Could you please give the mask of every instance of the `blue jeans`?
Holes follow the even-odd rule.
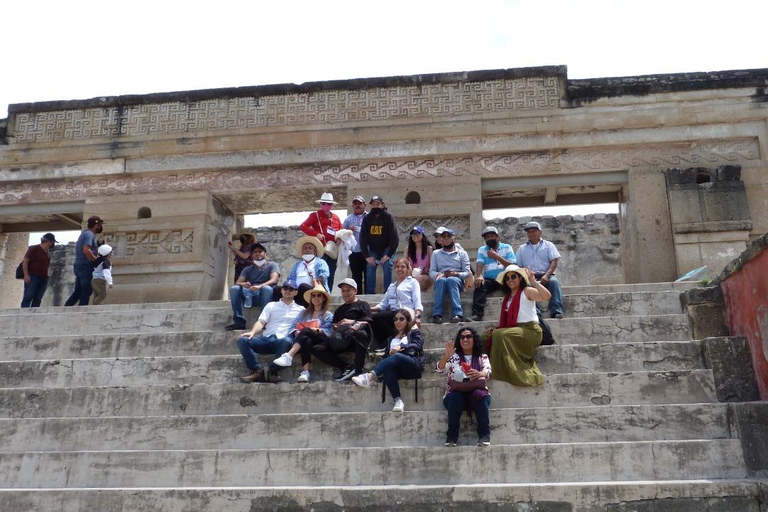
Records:
[[[249,338],[245,335],[238,339],[237,344],[248,369],[252,371],[259,370],[261,367],[256,354],[273,354],[277,357],[289,351],[294,341],[291,336],[279,339],[274,335],[266,336],[256,336]]]
[[[552,275],[545,286],[551,292],[551,297],[549,303],[549,308],[550,316],[553,316],[558,313],[563,314],[562,299],[562,287],[555,275]],[[544,274],[536,274],[536,278],[539,279]]]
[[[333,287],[334,276],[336,271],[337,265],[337,259],[333,259],[326,255],[323,255],[322,259],[327,263],[329,270],[328,285],[328,289],[332,291]]]
[[[235,285],[229,289],[230,300],[233,312],[233,319],[235,323],[240,323],[245,324],[246,321],[244,317],[243,308],[244,301],[246,294],[252,296],[252,307],[258,307],[262,308],[268,303],[272,301],[273,295],[273,288],[269,286],[265,286],[261,288],[256,292],[252,292],[243,288],[239,285]]]
[[[387,262],[383,264],[380,261],[383,256],[384,255],[378,256],[369,252],[369,257],[373,257],[377,264],[375,267],[366,262],[365,275],[365,294],[375,294],[376,284],[376,274],[377,266],[382,265],[383,268],[384,288],[384,292],[388,288],[392,281],[392,271],[394,262],[391,257]]]
[[[43,296],[47,288],[48,278],[42,276],[30,275],[30,282],[24,284],[24,293],[20,308],[39,307]]]
[[[421,377],[421,372],[415,360],[411,357],[401,353],[397,353],[384,359],[377,364],[373,370],[378,377],[382,377],[387,388],[394,399],[400,398],[401,396],[398,379],[415,379]]]
[[[92,293],[92,287],[91,283],[93,270],[93,265],[91,262],[74,264],[75,282],[75,288],[72,294],[65,303],[65,306],[71,306],[79,301],[79,305],[88,305],[90,297]]]
[[[447,439],[458,440],[459,434],[460,418],[469,401],[469,394],[458,392],[451,392],[444,396],[443,401],[445,407],[448,411],[448,424]],[[489,409],[491,401],[491,395],[486,395],[483,400],[477,402],[473,412],[475,416],[477,424],[477,431],[478,437],[490,436]]]
[[[434,299],[433,316],[443,316],[443,311],[446,291],[449,293],[451,305],[451,316],[463,315],[461,300],[461,292],[464,287],[464,282],[461,278],[454,276],[441,278],[435,281],[434,290]]]

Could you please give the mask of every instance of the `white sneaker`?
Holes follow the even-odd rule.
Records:
[[[287,353],[285,353],[273,361],[277,366],[286,367],[287,367],[291,366],[293,358]]]
[[[367,372],[362,374],[352,377],[352,382],[358,386],[367,388],[371,386],[371,380],[370,373]]]
[[[305,383],[309,382],[310,378],[310,372],[306,370],[302,371],[301,371],[300,375],[298,378],[297,382],[301,383]]]
[[[405,406],[404,408],[404,403],[401,398],[397,398],[396,400],[395,398],[395,403],[393,408],[392,411],[395,412],[404,412]]]

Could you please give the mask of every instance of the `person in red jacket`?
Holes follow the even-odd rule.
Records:
[[[52,233],[45,233],[41,239],[41,243],[33,246],[29,246],[27,251],[22,261],[22,265],[24,286],[24,294],[20,308],[39,307],[43,296],[47,288],[50,259],[49,254],[49,249],[55,245],[56,239]]]
[[[331,211],[334,205],[339,204],[334,199],[332,193],[323,193],[320,199],[316,201],[321,207],[318,211],[312,212],[304,222],[300,225],[300,229],[305,235],[316,237],[324,246],[331,241],[336,241],[336,233],[342,229],[342,224],[338,216]],[[329,270],[328,289],[332,289],[334,276],[337,264],[336,259],[338,254],[334,251],[331,255],[327,249],[322,258],[328,264]]]

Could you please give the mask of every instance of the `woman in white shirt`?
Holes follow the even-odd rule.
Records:
[[[535,279],[534,273],[529,269],[510,265],[496,277],[505,292],[499,326],[493,330],[491,338],[490,359],[495,372],[495,379],[504,381],[517,386],[538,386],[544,382],[544,377],[534,360],[535,349],[542,343],[542,330],[539,324],[536,309],[536,302],[549,300],[551,293]]]
[[[393,319],[398,309],[409,308],[415,312],[414,322],[420,327],[423,308],[421,300],[421,289],[418,281],[412,277],[411,265],[407,258],[401,257],[394,262],[395,281],[388,287],[384,297],[379,304],[370,308],[374,313],[372,318],[373,322],[372,328],[374,337],[374,348],[383,348],[386,340],[395,334],[395,327]]]

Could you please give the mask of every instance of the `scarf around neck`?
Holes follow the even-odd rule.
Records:
[[[507,293],[504,298],[503,305],[507,307],[505,315],[502,311],[499,328],[514,327],[518,324],[518,315],[520,306],[521,296],[523,292],[523,287],[521,286],[514,295],[514,297],[511,296],[511,293]]]

